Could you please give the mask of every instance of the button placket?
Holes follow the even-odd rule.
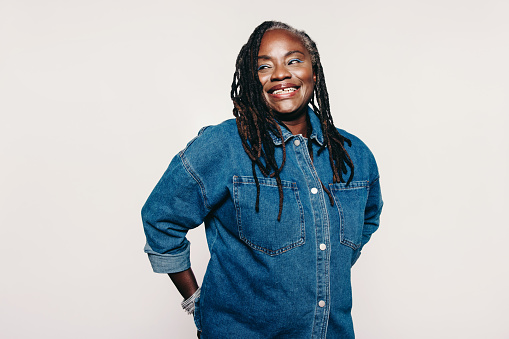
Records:
[[[317,272],[316,299],[316,311],[315,315],[313,337],[321,338],[327,326],[328,312],[329,312],[327,303],[329,299],[330,279],[330,254],[328,248],[329,224],[329,220],[327,212],[325,197],[320,191],[320,187],[321,183],[317,171],[309,154],[305,143],[300,136],[295,136],[293,140],[294,148],[298,157],[299,164],[308,170],[304,171],[308,185],[309,195],[312,208],[315,215],[315,241]]]

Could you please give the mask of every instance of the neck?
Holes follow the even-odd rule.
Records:
[[[293,135],[301,134],[305,137],[307,137],[307,110],[303,113],[296,116],[292,114],[277,114],[277,118],[286,126]]]

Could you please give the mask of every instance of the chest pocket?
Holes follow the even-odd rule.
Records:
[[[345,183],[330,184],[329,186],[339,213],[340,219],[340,239],[341,243],[355,250],[361,246],[364,220],[364,216],[368,195],[368,181],[356,181],[350,183],[347,187]]]
[[[281,220],[277,220],[279,209],[279,194],[276,180],[272,178],[258,178],[260,187],[259,206],[259,213],[255,210],[257,190],[255,181],[253,177],[238,177],[233,177],[234,199],[239,237],[252,248],[272,256],[280,254],[305,243],[305,235],[304,214],[296,183],[282,180],[283,194],[283,206]]]

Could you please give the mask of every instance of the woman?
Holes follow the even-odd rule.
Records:
[[[194,314],[196,326],[202,338],[352,338],[350,270],[378,225],[382,204],[377,166],[369,149],[356,137],[334,127],[329,108],[328,95],[317,48],[307,34],[282,23],[265,22],[256,28],[238,55],[231,93],[235,118],[214,126],[204,128],[173,160],[145,204],[142,214],[147,240],[146,250],[155,272],[168,274],[184,298],[183,307]],[[188,230],[197,226],[204,222],[211,257],[200,291],[190,267],[188,242],[185,237]]]

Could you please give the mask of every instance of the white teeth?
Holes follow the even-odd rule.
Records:
[[[288,88],[282,89],[274,91],[272,94],[276,95],[279,94],[289,93],[297,90],[296,88],[290,87]]]

